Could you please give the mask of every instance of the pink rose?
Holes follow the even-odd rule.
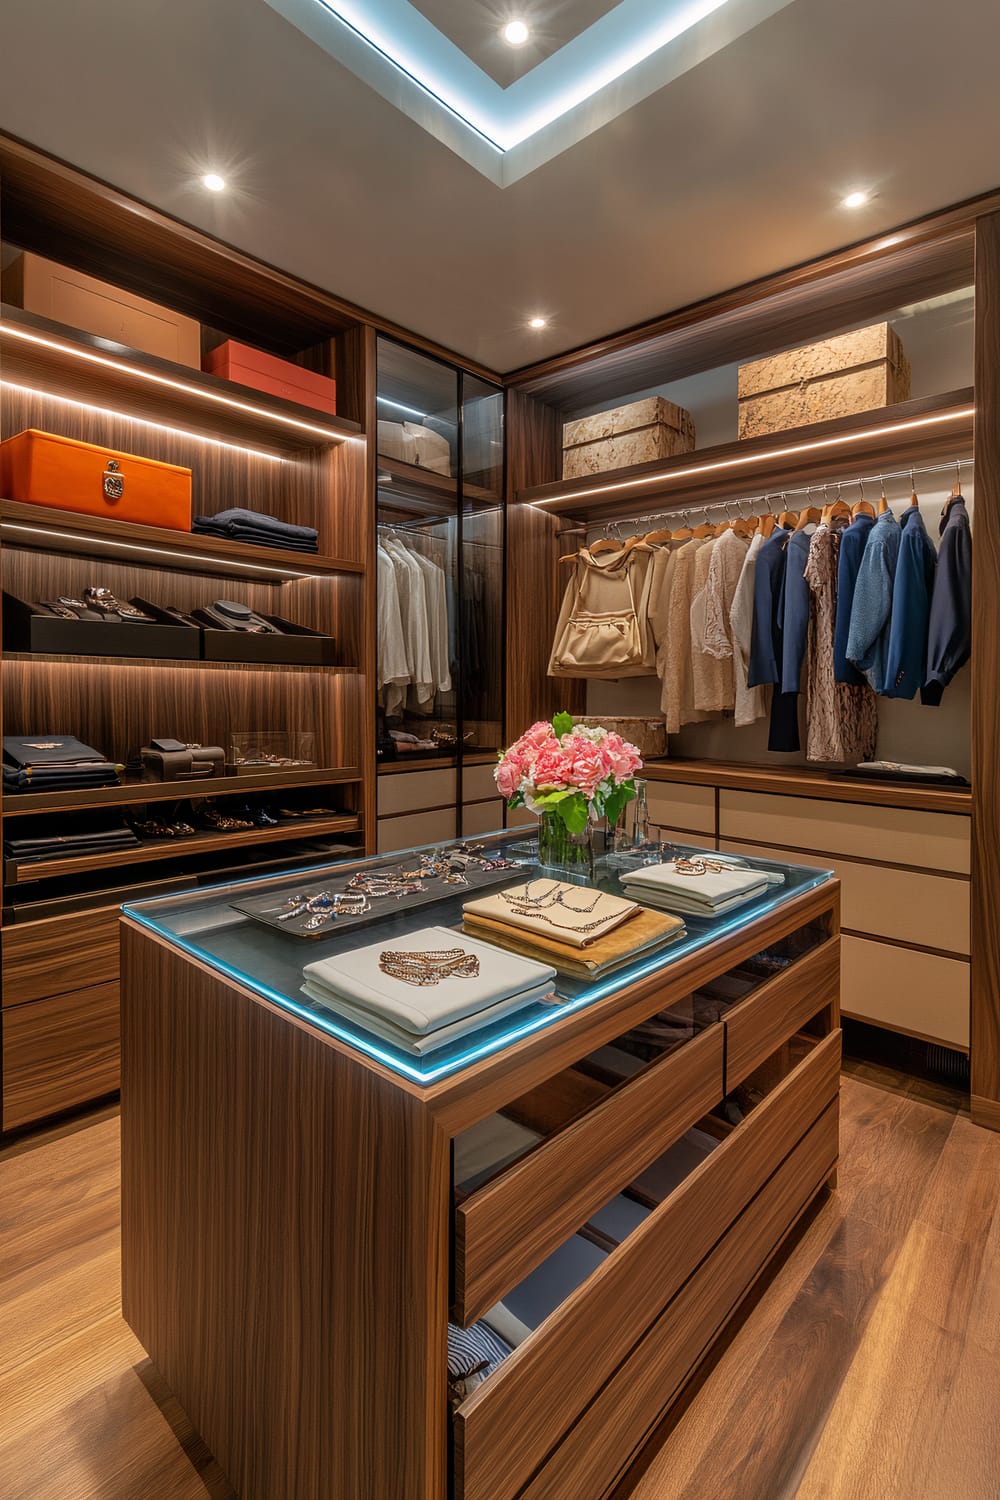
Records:
[[[521,780],[521,771],[509,755],[497,766],[494,774],[498,788],[505,799],[509,801],[519,787]]]
[[[606,771],[599,746],[591,742],[584,742],[578,744],[574,749],[568,770],[568,780],[570,784],[578,787],[588,800],[592,799],[598,785],[605,777]]]
[[[563,790],[567,783],[567,769],[566,758],[553,736],[551,741],[540,747],[532,768],[532,776],[536,787],[552,787]]]

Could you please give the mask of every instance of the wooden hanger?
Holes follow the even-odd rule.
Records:
[[[794,528],[798,519],[798,514],[785,509],[779,515],[777,519],[777,523],[780,528]],[[786,501],[786,496],[782,493],[782,500]]]
[[[915,487],[914,473],[910,470],[911,486],[911,498],[909,504],[910,508],[918,507],[919,502]]]
[[[808,506],[800,512],[794,528],[795,532],[803,532],[809,524],[819,524],[823,518],[823,513],[818,507],[812,506]]]
[[[592,555],[596,555],[623,550],[621,542],[610,538],[602,538],[590,546],[588,550]]]
[[[705,538],[712,537],[717,535],[717,528],[712,524],[705,522],[693,529],[692,534],[693,538]]]
[[[760,517],[759,526],[760,533],[765,540],[771,536],[775,530],[776,520],[772,512],[768,512]]]
[[[873,505],[864,498],[864,486],[863,482],[860,478],[858,482],[860,493],[860,498],[851,508],[851,513],[852,517],[856,517],[862,514],[868,515],[874,519],[876,513]]]
[[[676,534],[667,527],[647,533],[643,539],[647,545],[652,546],[662,545],[671,541]]]
[[[889,512],[890,508],[884,489],[884,481],[880,480],[881,491],[877,509],[877,514],[881,516]]]
[[[828,525],[835,519],[842,518],[850,521],[852,517],[852,509],[842,498],[839,485],[836,499],[832,502],[824,505],[822,516],[823,523]]]

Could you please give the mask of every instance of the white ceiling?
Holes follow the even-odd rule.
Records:
[[[531,174],[502,190],[430,136],[259,0],[149,0],[126,7],[117,0],[4,0],[0,17],[0,126],[253,253],[503,372],[1000,185],[1000,93],[996,86],[1000,9],[995,0],[799,0]],[[837,200],[858,184],[879,193],[869,208],[848,215]],[[440,25],[454,11],[454,36],[468,0],[438,0],[423,7]],[[198,175],[212,167],[229,178],[231,190],[215,197],[199,187]],[[525,327],[534,312],[551,319],[541,333]]]

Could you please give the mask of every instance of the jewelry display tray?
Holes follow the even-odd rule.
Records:
[[[70,620],[36,612],[32,606],[5,592],[3,596],[3,633],[5,648],[10,651],[70,655],[158,658],[166,660],[199,660],[202,654],[201,633],[187,626],[174,624],[76,619]]]
[[[315,940],[323,940],[352,928],[361,928],[380,921],[395,911],[412,909],[456,896],[471,897],[488,887],[524,881],[524,873],[521,867],[487,870],[472,868],[466,871],[466,885],[446,884],[441,876],[425,877],[423,891],[408,893],[397,898],[392,895],[368,897],[369,909],[366,913],[339,915],[316,930],[305,930],[310,913],[282,921],[277,918],[284,905],[276,905],[274,895],[229,903],[232,907],[255,921],[293,937]],[[311,897],[325,891],[331,894],[347,892],[348,876],[340,880],[327,880],[321,883],[304,881],[298,894]],[[377,876],[380,872],[398,874],[408,865],[397,858],[382,861],[365,870],[366,875]]]

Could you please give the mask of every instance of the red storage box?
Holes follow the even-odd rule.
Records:
[[[106,516],[126,522],[190,531],[192,515],[192,470],[35,430],[26,430],[0,443],[0,485],[5,498],[72,511]]]
[[[331,415],[336,413],[336,381],[302,368],[296,364],[231,340],[223,343],[204,356],[203,367],[205,371],[228,380],[283,399],[320,410]]]

